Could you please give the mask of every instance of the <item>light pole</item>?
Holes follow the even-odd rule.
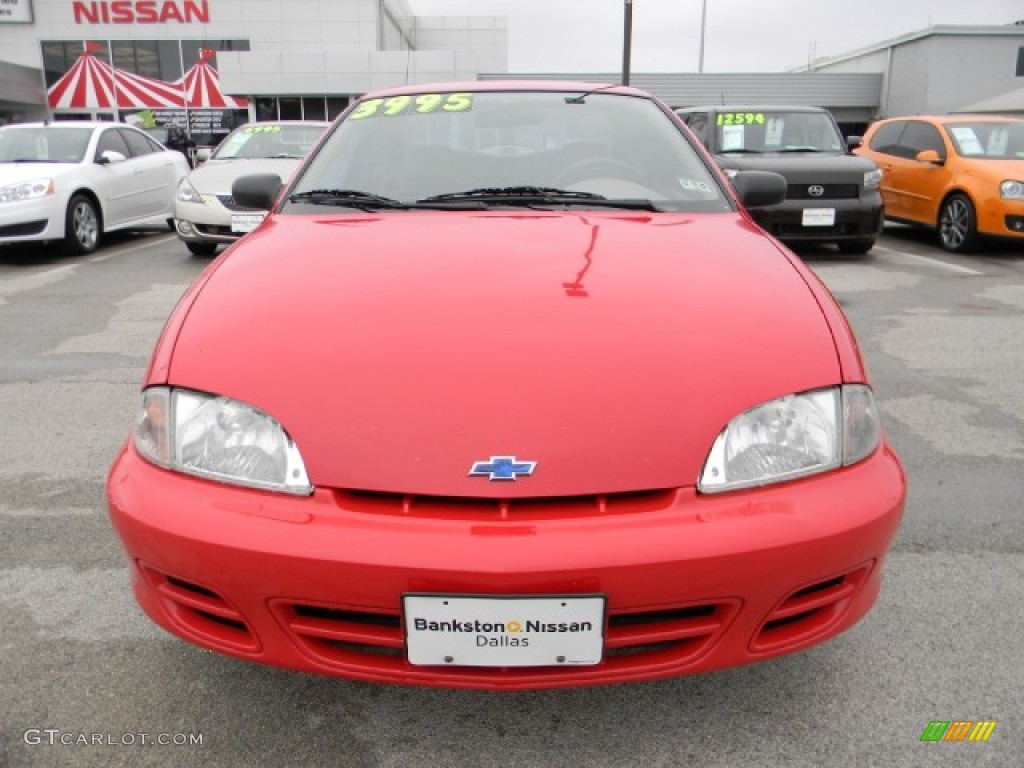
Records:
[[[699,50],[699,57],[698,72],[703,74],[704,64],[705,33],[706,31],[706,16],[707,0],[702,0],[700,29]]]
[[[624,37],[623,50],[622,85],[629,85],[630,71],[631,39],[632,13],[632,0],[625,0],[624,11]]]

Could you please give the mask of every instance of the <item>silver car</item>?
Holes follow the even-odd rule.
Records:
[[[179,237],[194,255],[214,255],[219,244],[230,244],[259,224],[266,212],[241,207],[235,203],[231,192],[234,180],[240,176],[258,173],[276,174],[284,181],[288,180],[302,159],[323,134],[329,123],[318,121],[274,121],[249,123],[236,129],[225,138],[211,155],[179,184],[175,207],[175,228]]]
[[[66,254],[90,253],[97,248],[104,233],[116,230],[157,228],[166,230],[174,214],[174,192],[190,168],[183,154],[170,150],[137,128],[116,122],[63,121],[59,122],[14,124],[0,128],[0,244],[35,242],[58,243]]]

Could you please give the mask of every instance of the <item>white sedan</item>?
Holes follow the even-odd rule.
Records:
[[[239,207],[233,199],[232,184],[239,176],[261,173],[275,174],[284,181],[289,179],[304,157],[330,124],[320,121],[275,121],[250,123],[237,128],[224,139],[212,154],[180,184],[176,200],[176,232],[194,255],[213,255],[220,244],[230,244],[262,222],[265,212]],[[199,160],[205,159],[200,149]]]
[[[65,121],[43,123],[13,124],[0,128],[0,244],[34,242],[57,242],[68,255],[94,252],[103,234],[114,230],[166,228],[173,222],[175,190],[190,169],[183,154],[168,149],[138,129],[118,122]]]

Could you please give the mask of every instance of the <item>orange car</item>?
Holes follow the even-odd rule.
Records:
[[[881,189],[887,219],[936,229],[943,248],[953,252],[965,252],[975,249],[981,237],[1005,237],[1024,242],[1024,120],[1002,116],[946,115],[890,118],[872,124],[854,153],[875,160],[884,173]]]

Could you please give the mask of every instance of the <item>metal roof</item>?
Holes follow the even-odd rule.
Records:
[[[883,75],[879,73],[813,73],[686,74],[668,73],[638,73],[630,75],[630,86],[652,93],[671,107],[748,102],[769,105],[805,105],[832,108],[878,106]],[[622,82],[620,73],[515,73],[493,74],[479,74],[479,80],[571,80],[612,84]]]
[[[1019,36],[1024,38],[1024,25],[1018,22],[1014,24],[977,26],[963,25],[935,25],[834,56],[817,59],[810,64],[810,69],[833,65],[931,37],[950,36],[972,36],[976,37],[997,36]],[[806,71],[809,67],[798,67],[791,70],[793,73]]]

